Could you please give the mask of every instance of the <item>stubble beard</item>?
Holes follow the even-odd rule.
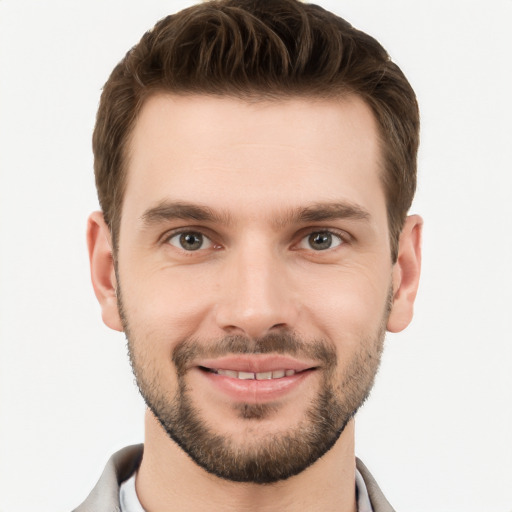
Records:
[[[359,349],[340,373],[335,346],[324,340],[305,341],[293,334],[284,332],[269,335],[254,341],[243,336],[228,336],[220,340],[207,343],[192,339],[183,340],[174,347],[171,360],[175,367],[178,385],[172,397],[168,389],[162,387],[163,380],[155,366],[151,364],[151,354],[141,353],[138,349],[141,345],[132,332],[122,302],[119,288],[118,299],[120,313],[128,343],[128,353],[139,390],[146,404],[171,439],[184,450],[193,461],[209,473],[229,481],[268,484],[289,478],[302,472],[329,451],[339,438],[346,426],[369,396],[380,364],[385,334],[385,326],[390,307],[389,300],[383,319],[376,334],[359,340]],[[201,411],[194,404],[186,379],[188,364],[198,357],[214,357],[230,354],[259,354],[276,353],[312,359],[320,362],[321,380],[318,395],[308,405],[303,420],[287,431],[264,436],[256,435],[257,440],[251,440],[248,433],[258,431],[258,422],[280,413],[275,404],[255,404],[241,403],[234,405],[238,417],[247,421],[249,426],[243,444],[235,442],[229,434],[215,432],[201,416]]]

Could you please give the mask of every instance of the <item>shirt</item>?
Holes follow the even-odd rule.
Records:
[[[141,505],[137,495],[135,486],[136,472],[121,484],[119,494],[120,492],[120,498],[121,512],[145,512]],[[373,512],[366,485],[360,472],[356,468],[356,487],[357,509],[358,512]]]

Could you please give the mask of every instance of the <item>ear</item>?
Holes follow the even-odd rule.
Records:
[[[406,328],[412,320],[413,314],[413,307],[419,283],[421,264],[421,237],[423,222],[422,218],[417,215],[412,215],[407,218],[400,236],[397,262],[394,265],[392,274],[393,288],[393,302],[391,311],[387,325],[387,330],[391,332],[399,332]]]
[[[87,239],[92,283],[95,294],[101,306],[103,322],[109,327],[118,331],[123,331],[121,319],[119,314],[116,290],[117,287],[112,250],[112,244],[110,231],[104,220],[103,213],[98,211],[91,214],[88,220],[87,227]]]

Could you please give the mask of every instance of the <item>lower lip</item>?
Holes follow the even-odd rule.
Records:
[[[212,386],[237,401],[247,403],[261,403],[275,400],[283,397],[297,388],[313,374],[315,370],[306,370],[295,374],[291,376],[274,379],[267,379],[263,380],[251,379],[244,380],[221,375],[198,369],[198,370],[209,382]]]

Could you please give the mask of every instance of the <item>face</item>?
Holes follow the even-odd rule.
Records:
[[[304,99],[248,103],[233,98],[183,97],[161,95],[150,98],[142,109],[129,146],[127,186],[124,199],[116,267],[117,295],[137,382],[145,400],[170,437],[207,471],[234,481],[272,482],[299,473],[329,450],[370,391],[378,366],[387,319],[392,306],[393,283],[385,200],[380,178],[380,157],[376,125],[369,108],[358,98],[316,101]]]

